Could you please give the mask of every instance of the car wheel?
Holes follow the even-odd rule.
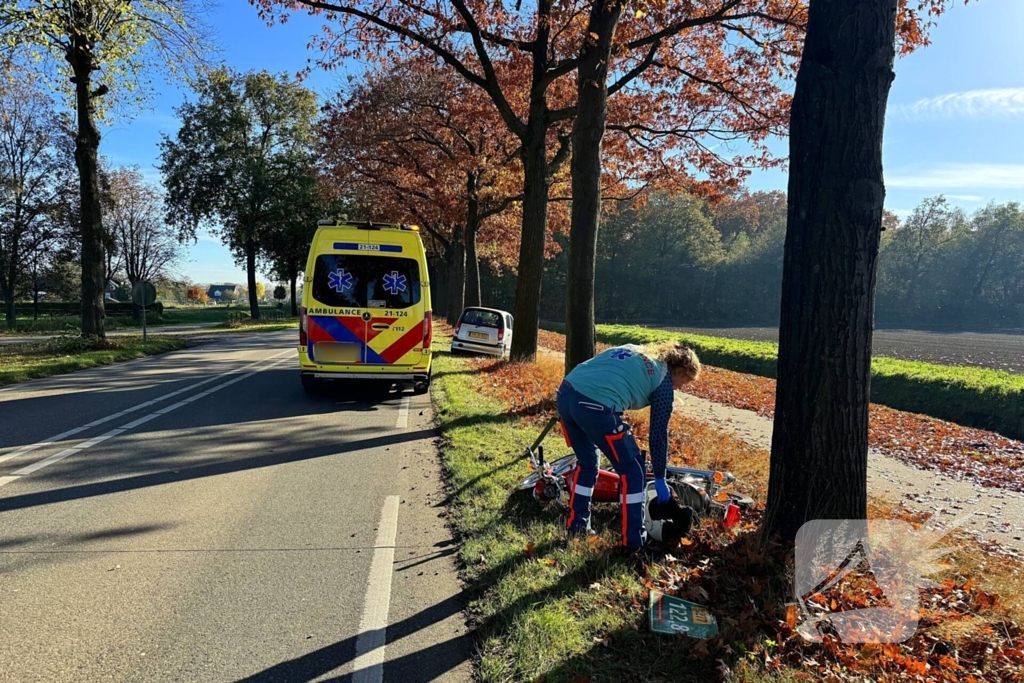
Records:
[[[304,374],[301,377],[301,383],[304,390],[307,394],[318,394],[321,387],[320,382],[314,377]]]

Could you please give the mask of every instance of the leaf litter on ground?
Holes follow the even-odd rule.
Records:
[[[758,502],[743,523],[729,532],[709,519],[698,526],[686,544],[652,553],[641,565],[643,587],[708,605],[718,617],[722,632],[716,638],[696,644],[684,638],[680,642],[697,659],[720,663],[719,677],[742,680],[744,666],[815,680],[936,681],[1024,681],[1024,633],[1019,625],[1021,610],[1019,600],[1011,610],[1008,596],[1024,575],[1018,561],[988,557],[975,540],[958,536],[955,560],[939,580],[922,588],[920,627],[904,644],[845,645],[827,631],[821,643],[808,642],[797,633],[799,624],[791,607],[791,546],[762,546],[757,535],[766,491],[768,455],[725,432],[676,414],[670,425],[670,458],[675,463],[734,470],[743,487]],[[504,402],[510,413],[522,416],[523,428],[537,428],[554,411],[554,394],[564,374],[561,360],[541,354],[533,364],[478,359],[471,362],[481,373],[480,392]],[[873,406],[873,433],[878,444],[878,420],[897,420],[883,443],[894,449],[913,438],[909,430],[920,430],[925,444],[941,446],[941,453],[954,453],[969,439],[981,440],[956,425],[886,409]],[[853,573],[817,599],[821,614],[860,608],[879,603],[878,589],[869,573]],[[764,410],[775,388],[743,377],[721,377],[721,370],[709,368],[707,395]],[[886,507],[874,500],[871,513],[875,517],[896,517],[920,526],[928,517]],[[627,416],[641,444],[647,437],[646,410]],[[735,661],[737,651],[745,654],[731,669],[723,660]],[[1005,579],[998,592],[991,587],[997,578]],[[1004,445],[992,434],[989,443]]]

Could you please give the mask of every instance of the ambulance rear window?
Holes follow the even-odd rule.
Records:
[[[419,265],[414,259],[368,255],[331,254],[318,256],[315,263],[312,286],[313,297],[320,303],[332,307],[382,308],[406,308],[419,303],[421,296]]]

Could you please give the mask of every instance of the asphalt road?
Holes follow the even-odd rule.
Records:
[[[936,332],[900,329],[876,329],[873,338],[873,355],[948,365],[974,366],[1002,370],[1019,374],[1024,373],[1024,335],[993,333],[959,332]],[[701,328],[688,327],[663,327],[663,329],[745,340],[778,342],[778,328],[768,327]]]
[[[377,402],[336,396],[306,397],[298,382],[293,332],[238,335],[163,356],[28,383],[0,392],[0,681],[348,681],[368,682],[469,681],[471,648],[453,557],[456,548],[446,527],[428,396],[394,395]]]

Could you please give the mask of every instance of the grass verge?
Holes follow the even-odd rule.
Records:
[[[689,681],[761,682],[806,680],[945,681],[1011,680],[1024,660],[1020,627],[1021,604],[1004,602],[1000,595],[1013,596],[1021,576],[1019,563],[993,560],[968,539],[958,539],[958,549],[941,585],[922,595],[929,609],[920,631],[909,643],[879,648],[844,646],[828,639],[822,644],[807,643],[794,633],[784,606],[791,596],[784,553],[761,553],[750,523],[737,532],[724,533],[712,522],[700,527],[691,543],[671,551],[657,550],[641,558],[624,557],[615,551],[618,506],[596,506],[594,524],[603,534],[592,541],[566,541],[561,510],[543,508],[526,493],[513,490],[527,472],[520,453],[535,437],[552,389],[560,378],[559,362],[513,365],[436,354],[434,395],[451,493],[449,498],[452,524],[461,541],[460,555],[479,643],[478,674],[482,681],[527,681],[549,683]],[[686,442],[672,440],[674,452],[685,451],[687,461],[702,466],[726,463],[742,477],[755,497],[763,500],[768,464],[767,455],[707,426],[691,421],[676,425]],[[709,605],[718,618],[722,635],[710,641],[655,636],[647,631],[645,607],[651,588]],[[545,446],[555,456],[565,449],[560,436],[552,435]],[[875,514],[898,514],[874,505]]]
[[[268,332],[294,329],[298,328],[299,323],[297,318],[291,318],[279,319],[281,318],[253,320],[246,318],[229,321],[212,329],[220,331],[251,332]]]
[[[993,431],[1014,439],[1024,439],[1024,375],[986,369],[938,365],[920,362],[878,357],[872,360],[871,401],[894,409],[927,415],[959,424]],[[597,325],[597,340],[609,344],[641,344],[676,339],[693,347],[705,364],[738,372],[776,378],[777,345],[769,342],[754,342],[656,330],[633,326]],[[564,324],[547,324],[546,329],[564,333]]]
[[[186,340],[151,336],[144,345],[140,336],[110,338],[103,342],[72,337],[60,337],[38,342],[0,346],[0,386],[67,373],[92,367],[111,364],[177,350],[186,346]]]
[[[151,311],[147,314],[147,326],[152,327],[218,323],[230,324],[235,321],[248,321],[250,313],[247,305],[230,307],[224,306],[198,307],[165,307],[162,314]],[[67,316],[43,316],[37,319],[24,316],[17,318],[14,327],[9,327],[0,322],[0,336],[22,336],[56,334],[76,335],[80,333],[81,316],[75,315]],[[109,315],[105,320],[105,327],[107,331],[141,328],[141,321],[134,319],[129,315]],[[261,307],[261,314],[278,322],[292,320],[287,314],[289,309],[281,309],[274,306]]]

